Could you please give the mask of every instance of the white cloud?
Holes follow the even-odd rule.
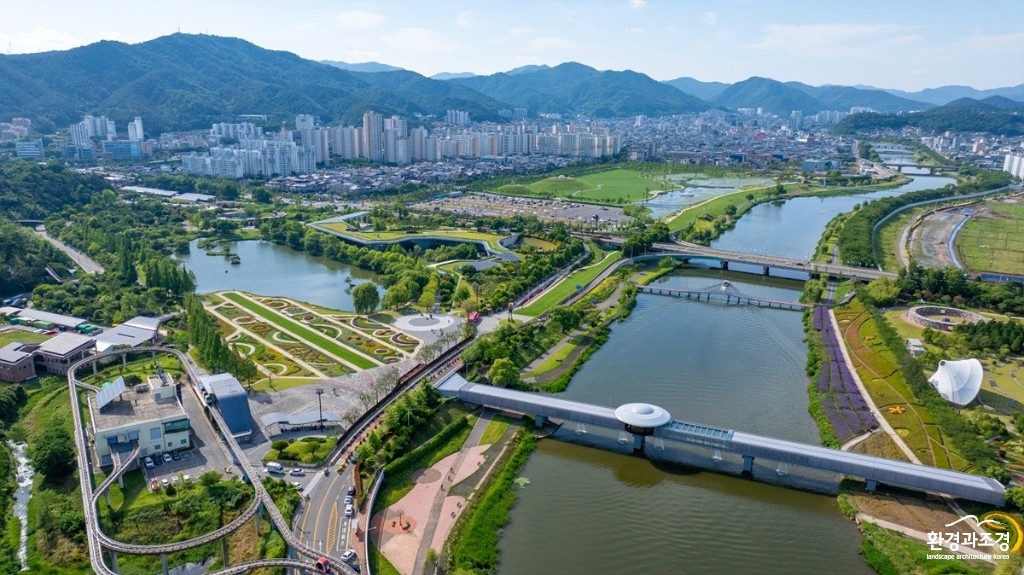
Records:
[[[897,34],[907,31],[905,26],[885,24],[855,24],[808,24],[802,25],[774,24],[763,26],[764,35],[761,41],[751,46],[756,49],[784,51],[805,56],[811,54],[818,56],[845,56],[883,51],[895,46],[908,46],[919,41],[920,37],[915,35]]]
[[[340,13],[337,16],[340,27],[352,29],[370,29],[378,27],[388,19],[384,16],[377,13],[359,10],[353,10]]]
[[[13,53],[32,53],[56,50],[65,50],[87,43],[66,33],[50,28],[37,27],[31,30],[18,32],[14,34],[0,33],[0,51],[6,52],[9,50]]]
[[[1021,52],[1024,45],[1024,32],[1007,34],[978,34],[967,36],[956,42],[957,48],[981,52]]]
[[[629,2],[631,7],[635,9],[641,9],[645,7],[646,7],[646,0],[630,0]]]
[[[631,33],[643,33],[644,29],[640,27],[632,27],[626,29],[626,32]]]
[[[465,28],[469,28],[474,26],[475,20],[472,12],[468,11],[462,11],[457,14],[456,19],[457,24],[461,27]]]
[[[705,23],[711,26],[715,26],[717,23],[717,15],[713,12],[708,11],[703,14],[702,19]]]

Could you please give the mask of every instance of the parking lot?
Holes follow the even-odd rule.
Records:
[[[483,193],[474,193],[456,197],[447,197],[414,204],[413,209],[426,212],[444,211],[473,216],[495,216],[532,215],[542,220],[575,223],[596,222],[609,226],[627,224],[632,218],[623,214],[620,207],[593,205],[567,201],[505,196]]]

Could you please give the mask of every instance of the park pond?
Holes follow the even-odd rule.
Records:
[[[737,192],[741,190],[767,186],[773,182],[770,178],[756,177],[739,178],[735,177],[708,177],[701,174],[681,173],[666,177],[681,188],[673,190],[662,192],[652,199],[636,203],[651,210],[651,216],[656,219],[664,218],[677,212],[684,207],[705,201],[719,196]]]
[[[256,294],[285,296],[335,310],[353,310],[351,288],[362,283],[375,281],[374,273],[355,267],[339,263],[324,257],[317,257],[265,241],[226,242],[227,249],[241,260],[239,264],[232,264],[229,257],[221,255],[208,255],[197,245],[200,240],[194,240],[190,245],[190,253],[177,256],[186,268],[195,274],[197,285],[196,292],[202,294],[225,290],[240,290]]]

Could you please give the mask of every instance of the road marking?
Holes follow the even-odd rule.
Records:
[[[338,514],[338,505],[336,500],[332,505],[329,517],[329,522],[327,532],[328,549],[333,547],[337,536]]]
[[[326,500],[320,499],[320,505],[317,511],[315,523],[312,527],[313,531],[310,535],[310,540],[314,539],[319,529],[321,516]],[[327,494],[329,494],[333,491],[335,482],[340,478],[340,474],[335,474],[335,475],[327,489]],[[306,521],[312,513],[304,513],[300,533],[305,533],[306,527]]]

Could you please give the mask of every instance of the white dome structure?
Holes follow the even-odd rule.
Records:
[[[943,398],[952,403],[961,406],[969,404],[979,393],[983,378],[983,369],[979,360],[973,358],[956,361],[940,361],[936,372],[929,380]]]

